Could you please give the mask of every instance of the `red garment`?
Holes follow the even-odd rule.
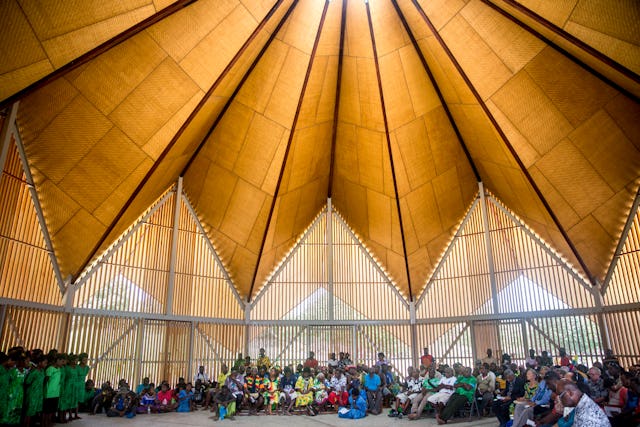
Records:
[[[569,357],[567,356],[565,356],[561,358],[560,363],[561,366],[569,366],[571,365],[571,361]]]
[[[433,356],[429,354],[430,355],[422,355],[420,359],[421,361],[421,365],[427,367],[427,368],[431,366],[433,362]]]
[[[306,367],[313,368],[317,368],[318,366],[318,361],[315,359],[306,359],[306,360],[303,366]]]
[[[334,405],[338,402],[338,406],[348,406],[348,402],[349,394],[346,390],[340,393],[335,393],[337,392],[333,391],[329,393],[328,400],[332,405]]]
[[[165,392],[160,390],[157,394],[157,400],[160,404],[165,405],[170,404],[173,397],[173,390],[168,390]]]

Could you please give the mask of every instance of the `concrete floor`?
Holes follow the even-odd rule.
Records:
[[[243,426],[260,427],[311,427],[334,426],[347,427],[351,426],[370,427],[433,426],[438,425],[433,417],[423,418],[418,421],[410,421],[405,418],[401,420],[387,417],[386,414],[375,416],[370,415],[360,420],[348,420],[338,419],[337,414],[322,414],[315,417],[311,417],[304,415],[297,415],[289,417],[283,416],[268,416],[264,415],[254,416],[236,416],[234,420],[227,420],[214,422],[211,413],[207,411],[197,411],[189,414],[179,413],[140,415],[132,419],[114,418],[108,418],[104,415],[89,416],[85,414],[80,414],[84,419],[71,422],[67,427],[131,426],[138,427],[181,426],[206,426],[210,427],[214,425],[239,427]],[[477,426],[495,427],[499,424],[495,418],[484,418],[478,419],[472,418],[470,422],[465,419],[452,419],[448,424],[462,427]]]

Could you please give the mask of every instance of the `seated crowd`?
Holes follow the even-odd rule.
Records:
[[[85,380],[89,370],[86,353],[78,356],[61,354],[53,350],[47,356],[38,350],[27,352],[18,347],[0,355],[0,390],[9,390],[9,400],[0,401],[0,425],[32,425],[37,422],[44,426],[78,419],[78,410],[94,414],[103,412],[110,417],[133,417],[140,414],[210,410],[216,420],[231,419],[237,413],[291,415],[295,413],[313,416],[321,412],[337,412],[339,417],[355,419],[382,413],[385,405],[390,408],[387,416],[414,420],[433,413],[439,425],[465,411],[471,415],[476,408],[479,416],[496,416],[501,427],[544,426],[635,426],[639,421],[640,368],[636,365],[626,372],[608,349],[602,361],[589,368],[572,361],[562,348],[559,353],[560,359],[556,366],[545,350],[540,357],[532,349],[523,366],[513,364],[508,354],[497,362],[489,348],[486,358],[477,361],[474,369],[455,363],[451,366],[436,364],[426,348],[417,368],[409,367],[406,378],[399,378],[382,352],[373,366],[355,365],[347,353],[331,354],[326,364],[321,367],[312,351],[303,363],[280,368],[273,365],[263,348],[255,362],[240,354],[231,368],[224,364],[216,378],[209,378],[202,365],[190,383],[181,377],[174,388],[165,380],[156,385],[147,378],[133,390],[123,378],[115,389],[107,381],[97,390],[92,380]]]

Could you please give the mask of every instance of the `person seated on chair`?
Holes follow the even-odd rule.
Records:
[[[475,396],[475,391],[477,383],[476,378],[472,376],[472,369],[469,367],[464,367],[461,376],[458,377],[454,385],[455,391],[448,400],[445,407],[440,414],[436,413],[436,419],[439,424],[444,424],[460,409],[467,403],[472,403]]]
[[[422,399],[422,384],[423,380],[419,377],[419,371],[412,368],[406,382],[406,386],[404,390],[397,394],[395,402],[395,409],[392,409],[389,415],[391,417],[397,416],[401,419],[403,414],[408,414],[409,405],[414,406],[416,398]]]
[[[543,413],[549,410],[551,396],[552,392],[551,388],[547,385],[547,381],[549,378],[554,379],[557,374],[552,371],[548,371],[545,377],[538,385],[535,394],[529,399],[525,399],[521,398],[516,401],[516,405],[514,413],[513,424],[514,427],[521,427],[527,425],[528,420],[533,420],[535,416]],[[527,373],[528,378],[533,371],[535,376],[535,371],[529,370]]]
[[[244,403],[249,407],[249,414],[255,415],[262,407],[264,402],[264,398],[262,394],[263,384],[262,378],[258,374],[258,369],[254,367],[250,370],[251,374],[246,376],[244,385],[245,393],[245,399]]]
[[[364,376],[363,382],[364,388],[366,392],[369,410],[372,414],[376,415],[380,414],[381,410],[382,396],[381,384],[381,380],[379,375],[375,373],[375,369],[372,367],[368,369],[368,374]]]
[[[478,409],[479,413],[483,415],[485,410],[491,405],[494,396],[496,381],[496,377],[494,373],[489,370],[489,364],[483,364],[480,368],[480,373],[477,377],[477,394],[479,402]]]
[[[311,415],[311,410],[314,399],[315,390],[313,387],[316,380],[311,375],[311,369],[308,367],[304,367],[301,374],[296,381],[295,390],[297,394],[295,406],[297,407],[306,409],[308,414]]]
[[[413,401],[411,408],[411,412],[408,417],[409,419],[414,420],[420,418],[425,406],[428,402],[428,398],[436,392],[439,384],[440,384],[441,374],[435,370],[435,368],[432,364],[428,369],[427,374],[423,380],[421,394],[415,399]]]
[[[296,387],[297,377],[289,366],[284,367],[284,375],[280,378],[279,387],[279,399],[281,407],[281,415],[292,415],[291,412],[292,407],[296,400],[297,394],[295,390]]]
[[[331,377],[329,391],[328,402],[333,405],[343,406],[347,406],[348,404],[349,393],[347,391],[347,378],[343,373],[342,369],[338,368],[334,372],[333,376]]]
[[[505,389],[501,391],[493,405],[494,407],[494,412],[500,424],[500,427],[505,427],[510,420],[510,407],[516,399],[524,396],[524,380],[520,377],[516,377],[513,371],[507,368],[503,373],[504,380],[506,380]]]
[[[444,370],[444,377],[441,378],[439,384],[436,389],[436,392],[427,399],[429,403],[433,406],[437,413],[440,413],[455,390],[454,385],[457,379],[453,374],[454,372],[452,368],[447,366]]]

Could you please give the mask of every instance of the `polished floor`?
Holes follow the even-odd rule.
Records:
[[[120,426],[145,427],[178,426],[192,427],[219,425],[262,427],[307,427],[340,426],[393,427],[405,426],[433,426],[437,425],[435,418],[424,418],[417,421],[412,421],[405,419],[399,420],[395,418],[390,418],[385,415],[371,416],[358,420],[346,420],[340,419],[334,414],[322,414],[315,417],[311,417],[304,415],[297,415],[289,417],[260,415],[256,416],[237,416],[232,420],[227,420],[214,422],[211,414],[207,411],[197,411],[193,413],[173,413],[154,415],[140,415],[132,419],[108,418],[104,415],[90,416],[81,413],[83,419],[67,424],[66,427],[81,427]],[[498,425],[496,418],[473,418],[469,421],[465,419],[453,419],[448,424],[463,426],[479,426],[494,427]]]

